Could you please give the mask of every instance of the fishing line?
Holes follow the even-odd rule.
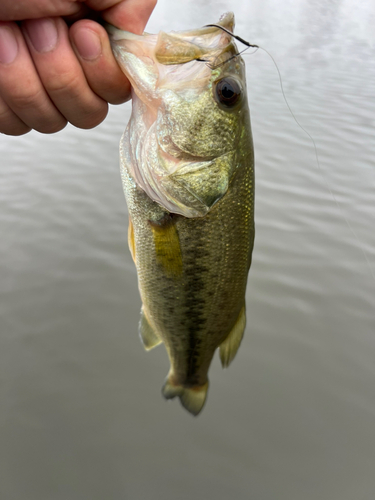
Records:
[[[209,24],[205,27],[215,27],[221,29],[240,42],[246,45],[246,49],[233,56],[224,62],[213,68],[219,67],[230,60],[240,55],[251,47],[257,49],[251,53],[243,55],[252,55],[259,49],[263,50],[271,59],[273,62],[278,74],[282,94],[289,111],[297,124],[306,134],[310,139],[313,145],[318,167],[321,173],[326,186],[332,197],[343,219],[359,245],[359,247],[362,252],[371,274],[375,281],[375,272],[371,265],[366,252],[357,234],[352,227],[344,213],[342,208],[333,191],[330,186],[323,169],[322,168],[319,159],[317,147],[315,141],[309,132],[300,124],[290,106],[285,94],[281,74],[277,64],[272,55],[265,49],[259,45],[251,44],[242,38],[222,26],[214,24]]]

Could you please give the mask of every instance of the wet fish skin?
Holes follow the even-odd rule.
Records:
[[[193,55],[206,50],[204,57],[217,63],[227,59],[237,50],[231,39],[218,29],[203,29],[173,34],[167,50],[159,48],[165,40],[154,40],[151,70],[143,64],[150,53],[139,55],[142,40],[138,37],[131,42],[120,40],[121,34],[112,32],[112,45],[117,58],[133,85],[133,114],[120,144],[121,174],[129,212],[129,245],[137,268],[139,288],[143,304],[139,332],[147,350],[163,342],[168,352],[171,368],[163,389],[164,396],[168,399],[178,396],[186,410],[195,415],[200,412],[205,402],[208,385],[207,375],[214,352],[220,346],[222,366],[227,366],[237,352],[245,326],[245,292],[254,239],[254,158],[243,61],[238,56],[213,70],[199,61],[189,61],[189,44],[194,42]],[[215,82],[228,76],[236,78],[242,89],[239,103],[232,107],[222,106],[215,97]],[[233,27],[233,17],[229,14],[220,21],[227,27]],[[141,63],[136,61],[130,52],[135,43]],[[195,64],[198,70],[187,69],[188,79],[184,79],[185,66]],[[177,44],[179,35],[183,40],[183,49],[169,47]],[[157,63],[158,49],[164,64]],[[179,57],[184,61],[175,64]]]

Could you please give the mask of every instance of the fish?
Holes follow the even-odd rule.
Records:
[[[245,294],[254,241],[254,152],[246,85],[245,66],[231,35],[235,23],[233,13],[225,13],[216,25],[175,32],[137,35],[107,26],[113,52],[120,67],[132,84],[132,113],[120,143],[121,176],[129,213],[128,241],[131,254],[137,269],[139,290],[142,302],[139,333],[145,349],[150,350],[163,342],[170,360],[170,370],[161,391],[166,399],[178,397],[184,408],[194,416],[200,413],[206,401],[208,386],[208,371],[215,352],[219,348],[222,366],[227,367],[234,358],[242,340],[246,323]]]

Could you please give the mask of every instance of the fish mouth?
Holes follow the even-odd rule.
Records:
[[[123,71],[130,81],[134,90],[140,98],[142,94],[148,94],[148,99],[158,99],[158,91],[162,86],[163,81],[168,80],[178,87],[180,83],[184,81],[184,76],[179,77],[174,74],[173,66],[197,61],[195,68],[189,68],[194,74],[194,79],[199,86],[199,81],[206,82],[211,70],[212,65],[220,64],[238,52],[230,34],[214,26],[207,26],[196,29],[183,31],[166,33],[162,31],[157,34],[146,33],[139,35],[118,29],[106,23],[105,28],[109,36],[110,42],[117,61]],[[222,26],[232,33],[234,27],[234,15],[231,11],[221,16],[216,25]],[[174,78],[168,78],[173,73]]]
[[[141,36],[118,28],[108,23],[103,24],[109,36],[111,44],[116,48],[116,45],[128,42],[135,44],[140,42],[143,44],[154,45],[156,58],[161,64],[181,64],[203,56],[213,49],[216,51],[227,46],[232,39],[230,35],[216,26],[221,26],[232,33],[235,25],[233,12],[226,12],[220,18],[218,22],[198,28],[176,32],[166,33],[162,31],[157,35],[144,32]],[[221,36],[217,40],[217,35]]]

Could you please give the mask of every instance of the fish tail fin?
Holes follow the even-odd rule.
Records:
[[[181,403],[184,408],[193,415],[196,416],[200,413],[203,407],[206,400],[208,387],[208,380],[204,385],[198,386],[186,387],[182,385],[176,385],[171,382],[171,377],[169,376],[166,381],[162,389],[162,393],[165,399],[172,399],[176,397],[179,397]]]

